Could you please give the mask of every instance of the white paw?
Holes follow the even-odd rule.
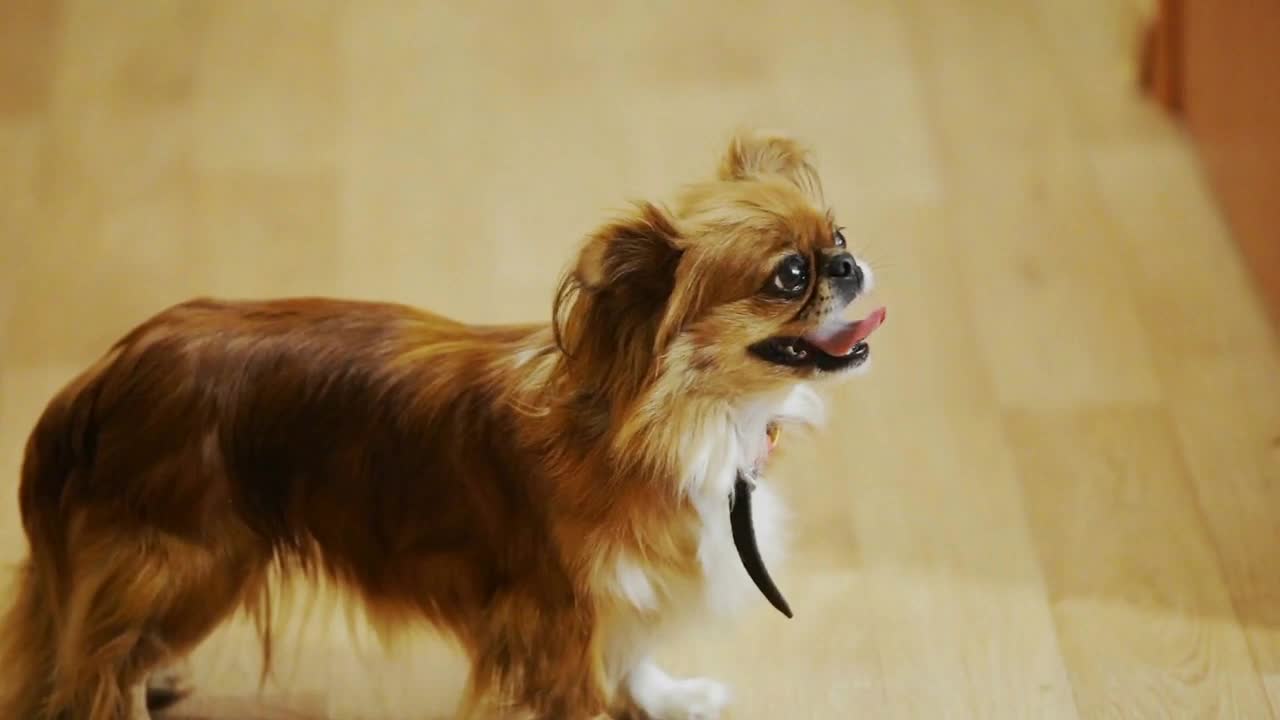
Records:
[[[654,720],[717,720],[730,700],[730,692],[727,686],[719,682],[703,678],[692,678],[680,680],[673,680],[655,709]]]
[[[731,694],[727,686],[719,682],[703,678],[677,679],[669,676],[653,662],[647,660],[637,664],[632,670],[627,680],[627,690],[633,703],[649,720],[717,720],[725,706],[729,703]]]

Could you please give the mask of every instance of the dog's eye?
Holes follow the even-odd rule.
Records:
[[[808,265],[805,259],[799,255],[790,255],[782,260],[776,268],[772,282],[773,289],[783,295],[792,296],[802,293],[808,284],[809,274]]]
[[[845,248],[847,245],[846,239],[843,233],[843,228],[836,228],[834,235],[834,243],[837,248]]]

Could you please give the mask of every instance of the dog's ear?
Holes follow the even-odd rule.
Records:
[[[817,172],[811,162],[808,148],[781,132],[743,130],[733,136],[719,166],[718,177],[725,181],[735,181],[773,177],[785,180],[817,199],[821,199],[821,188]]]
[[[592,291],[613,291],[639,295],[638,301],[662,300],[670,293],[681,252],[678,245],[679,233],[669,215],[653,203],[639,203],[631,213],[603,226],[590,236],[580,251],[574,274],[582,289]]]
[[[556,339],[582,386],[623,397],[646,378],[662,342],[661,328],[665,327],[668,303],[672,297],[682,253],[681,235],[671,215],[652,203],[640,203],[629,213],[595,230],[582,246],[573,269],[565,275],[556,296],[553,314]]]

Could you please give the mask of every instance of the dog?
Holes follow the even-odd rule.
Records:
[[[783,555],[785,510],[762,471],[783,425],[818,426],[824,388],[867,367],[868,337],[884,320],[884,308],[850,322],[845,309],[872,287],[871,269],[848,250],[806,146],[781,133],[734,133],[714,175],[686,186],[669,203],[638,202],[587,236],[555,291],[550,321],[533,326],[474,326],[397,304],[308,297],[263,301],[197,299],[166,309],[133,329],[52,399],[28,437],[20,485],[20,512],[30,548],[3,631],[1,717],[28,720],[117,720],[146,717],[147,678],[173,664],[237,610],[269,616],[271,573],[328,579],[351,591],[380,629],[425,620],[457,641],[469,659],[470,675],[457,717],[562,720],[603,717],[687,720],[717,718],[730,699],[726,686],[706,678],[673,679],[649,658],[656,641],[684,623],[740,608],[759,591],[786,616],[792,611],[766,570]]]

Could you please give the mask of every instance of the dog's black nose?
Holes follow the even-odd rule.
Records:
[[[862,269],[850,254],[846,252],[834,256],[828,261],[826,274],[831,278],[851,281],[854,286],[859,289],[863,286],[864,276]]]

